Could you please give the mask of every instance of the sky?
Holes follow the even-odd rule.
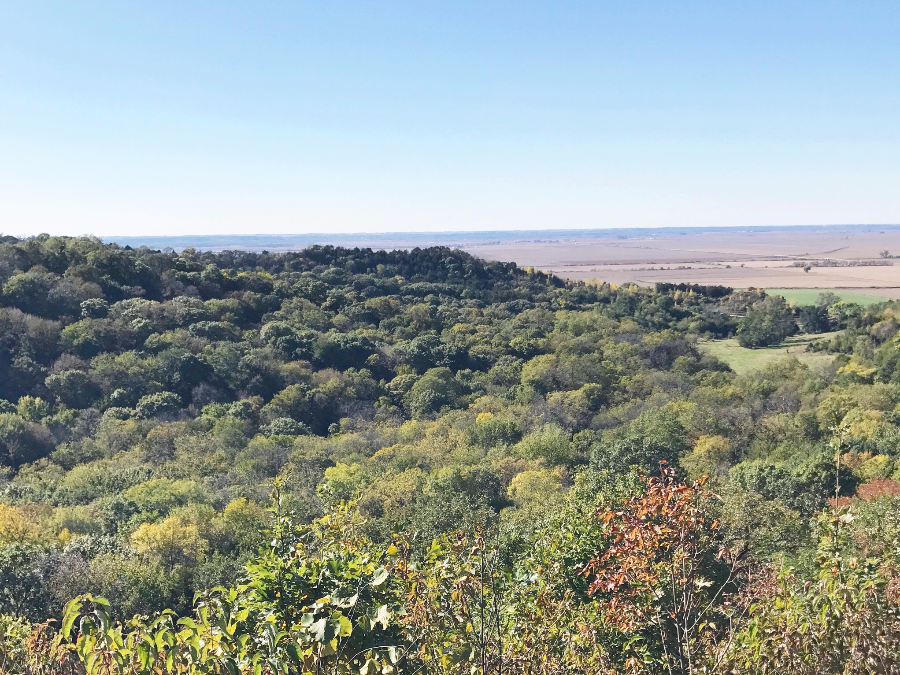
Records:
[[[306,233],[691,226],[900,223],[900,2],[661,2],[394,1],[113,2],[0,2],[0,233],[130,235]]]

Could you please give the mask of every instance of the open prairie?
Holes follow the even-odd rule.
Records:
[[[655,230],[645,235],[577,234],[551,239],[523,239],[513,242],[472,243],[464,245],[465,250],[484,258],[511,261],[549,271],[570,279],[596,279],[618,283],[631,282],[648,285],[661,281],[727,285],[732,287],[842,289],[877,289],[873,296],[900,297],[900,261],[881,257],[882,250],[891,255],[900,254],[900,229],[858,226],[843,228],[777,228],[729,230],[725,229],[674,231]]]

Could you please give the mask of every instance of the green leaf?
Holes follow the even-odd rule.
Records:
[[[310,629],[314,639],[320,643],[325,643],[328,641],[326,635],[328,624],[327,619],[323,618],[311,624]]]
[[[297,643],[291,643],[285,646],[286,651],[291,659],[294,663],[299,665],[301,662],[301,657],[299,649]]]
[[[374,621],[377,623],[381,623],[383,628],[386,629],[388,628],[390,622],[391,614],[389,609],[386,604],[378,607]]]
[[[372,586],[377,587],[382,586],[387,580],[389,576],[389,573],[387,569],[381,566],[375,573],[373,577],[371,582]]]
[[[342,614],[338,614],[334,617],[336,620],[336,632],[339,637],[347,637],[351,635],[352,631],[352,623],[347,617]]]
[[[67,638],[71,633],[72,627],[74,623],[80,615],[83,604],[79,598],[75,598],[66,605],[64,616],[64,620],[62,628],[62,635]]]

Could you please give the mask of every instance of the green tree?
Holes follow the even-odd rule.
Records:
[[[822,515],[818,521],[819,544],[813,573],[809,578],[790,568],[776,578],[762,579],[751,607],[749,624],[735,636],[729,655],[730,672],[741,673],[816,675],[823,673],[854,675],[898,672],[900,668],[900,606],[892,600],[881,559],[874,558],[862,559],[854,555],[848,535],[852,516],[845,512]]]
[[[162,565],[165,569],[170,570],[177,565],[194,564],[206,551],[208,544],[200,535],[196,525],[184,523],[178,516],[170,516],[157,523],[143,523],[131,534],[131,544],[135,551]]]
[[[50,407],[47,402],[39,397],[27,396],[23,396],[18,401],[15,410],[18,415],[31,422],[38,423],[50,414]]]
[[[527,459],[543,459],[552,464],[564,464],[572,460],[572,448],[569,435],[565,430],[554,424],[546,424],[528,434],[515,446],[514,450],[518,455]]]
[[[67,370],[59,373],[51,374],[45,381],[45,385],[63,405],[73,408],[87,408],[99,398],[100,391],[88,373],[78,370]]]
[[[42,426],[27,420],[16,414],[0,413],[0,464],[12,467],[17,467],[25,463],[35,461],[47,455],[52,448],[52,438],[48,430]]]
[[[769,296],[751,306],[746,315],[740,320],[737,330],[738,343],[743,347],[755,348],[766,347],[777,344],[797,332],[797,324],[790,309],[782,296]]]
[[[692,451],[681,458],[680,465],[687,473],[690,480],[696,480],[704,476],[717,477],[724,475],[729,467],[731,459],[731,447],[728,439],[719,435],[702,435],[696,442]]]
[[[430,368],[415,382],[404,397],[406,405],[414,418],[426,417],[438,412],[444,407],[453,407],[458,403],[458,398],[461,393],[461,387],[449,369],[445,367]]]
[[[798,318],[801,328],[807,333],[823,333],[830,330],[830,322],[826,308],[818,305],[810,305],[800,307],[798,313]]]
[[[673,463],[690,448],[688,433],[676,411],[669,406],[658,410],[646,410],[631,422],[603,436],[602,442],[594,447],[591,458],[592,464],[596,469],[626,472],[630,466],[636,466],[648,473],[654,470],[661,460]]]
[[[181,407],[182,403],[181,398],[172,392],[161,392],[142,397],[138,402],[136,406],[136,411],[138,416],[145,419],[176,414]]]

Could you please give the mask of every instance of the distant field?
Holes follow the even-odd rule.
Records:
[[[862,293],[845,289],[827,288],[800,288],[796,289],[786,288],[771,288],[765,290],[769,295],[781,295],[789,302],[799,305],[809,305],[814,304],[821,293],[830,292],[840,297],[843,301],[855,303],[865,306],[886,301],[892,298],[874,293]]]
[[[793,289],[845,289],[838,294],[855,292],[874,298],[900,298],[900,260],[884,260],[880,254],[886,250],[896,255],[900,252],[900,228],[867,226],[846,227],[750,229],[681,232],[674,230],[601,237],[590,233],[533,239],[508,240],[468,244],[464,249],[486,259],[511,261],[549,271],[567,279],[594,280],[650,286],[658,282],[691,283],[729,286],[734,288]],[[806,263],[812,265],[808,272],[803,270]]]
[[[203,236],[167,237],[115,237],[111,240],[134,247],[145,245],[156,248],[193,246],[205,250],[295,251],[315,243],[381,249],[406,249],[439,245],[462,249],[484,259],[516,263],[537,268],[573,280],[595,280],[651,286],[658,282],[691,283],[747,288],[773,289],[800,303],[813,302],[819,291],[832,291],[851,301],[869,304],[888,298],[900,298],[900,259],[883,260],[882,251],[900,255],[900,225],[839,225],[817,226],[734,228],[684,228],[387,233]],[[807,273],[803,268],[806,263],[813,265]]]
[[[748,349],[739,346],[736,339],[717,340],[701,343],[700,347],[702,351],[714,356],[726,363],[737,373],[744,373],[763,368],[787,356],[792,356],[811,367],[830,364],[835,356],[816,352],[805,352],[806,345],[813,341],[834,335],[837,333],[827,333],[814,335],[799,335],[789,338],[780,346],[761,349]]]

